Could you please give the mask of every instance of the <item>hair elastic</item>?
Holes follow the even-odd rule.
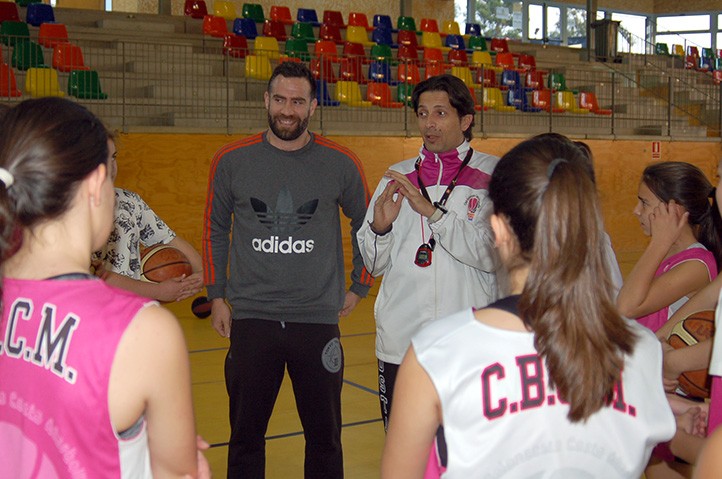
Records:
[[[568,160],[567,160],[563,158],[555,158],[548,166],[546,174],[548,179],[552,179],[551,178],[557,166],[561,163],[568,163]]]
[[[10,188],[14,182],[14,177],[7,169],[0,167],[0,180],[4,185],[6,189]]]

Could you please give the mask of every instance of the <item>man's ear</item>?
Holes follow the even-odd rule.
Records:
[[[473,115],[469,114],[462,116],[460,120],[461,128],[462,132],[463,132],[467,131],[471,124],[473,120]]]

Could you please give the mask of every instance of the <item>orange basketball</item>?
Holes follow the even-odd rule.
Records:
[[[713,336],[715,327],[715,311],[701,311],[692,314],[675,325],[668,338],[668,343],[676,349],[696,344]],[[708,375],[707,368],[693,371],[686,371],[679,376],[679,389],[688,396],[698,398],[709,398],[711,378]]]
[[[184,275],[188,276],[193,272],[192,267],[187,257],[180,251],[172,246],[157,244],[146,249],[141,256],[141,279],[148,282],[157,283]]]

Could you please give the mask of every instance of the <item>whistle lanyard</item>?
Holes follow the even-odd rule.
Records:
[[[470,147],[460,167],[455,176],[446,189],[444,193],[438,202],[432,202],[425,186],[421,178],[420,165],[422,158],[418,158],[415,164],[415,168],[417,173],[417,178],[420,190],[425,199],[438,208],[443,208],[450,195],[457,183],[462,170],[466,167],[470,160],[473,153],[473,151]],[[432,234],[427,243],[424,239],[424,222],[422,216],[421,220],[422,238],[422,243],[415,254],[414,263],[420,267],[427,267],[431,265],[432,261],[432,257],[436,242]]]
[[[451,193],[455,187],[462,171],[468,165],[474,150],[470,147],[460,167],[455,176],[447,187],[444,193],[438,202],[433,202],[430,197],[421,177],[420,166],[422,159],[420,156],[415,163],[415,169],[417,173],[417,178],[420,190],[425,199],[435,206],[439,206],[444,207]]]

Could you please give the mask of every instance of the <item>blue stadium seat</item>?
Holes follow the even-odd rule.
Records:
[[[315,9],[311,8],[298,8],[297,15],[297,21],[304,23],[309,23],[316,27],[320,26],[322,24],[318,21],[318,17]]]
[[[381,26],[374,28],[371,37],[372,42],[379,44],[387,45],[393,48],[397,48],[399,46],[393,42],[392,34],[391,29]]]
[[[316,93],[318,104],[325,106],[339,106],[341,102],[333,100],[329,94],[329,90],[327,82],[324,80],[316,80],[317,88]]]
[[[55,20],[53,8],[50,4],[36,3],[28,5],[26,13],[26,22],[31,25],[38,27],[43,23],[54,23]]]
[[[235,18],[233,25],[233,32],[237,35],[243,36],[247,39],[255,39],[258,35],[257,28],[256,24],[254,20],[250,18]]]

